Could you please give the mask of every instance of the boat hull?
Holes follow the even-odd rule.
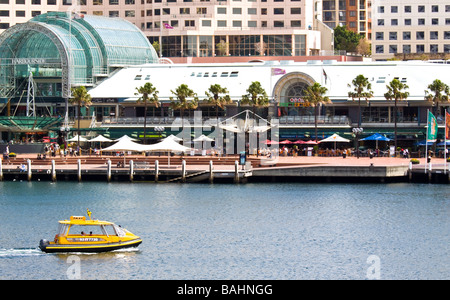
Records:
[[[142,239],[138,239],[130,240],[130,241],[114,243],[100,244],[58,244],[50,243],[44,239],[40,241],[39,247],[43,252],[50,253],[78,252],[95,253],[105,252],[112,251],[120,249],[136,247],[142,243]]]

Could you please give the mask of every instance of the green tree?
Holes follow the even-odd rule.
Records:
[[[362,39],[362,36],[352,31],[347,29],[346,26],[337,26],[334,30],[334,46],[336,50],[344,50],[348,52],[356,52],[360,39]]]
[[[225,105],[232,103],[232,101],[228,93],[229,93],[227,89],[223,87],[222,87],[218,84],[214,84],[209,87],[209,89],[205,93],[206,97],[208,98],[204,100],[209,104],[211,104],[215,106],[216,110],[216,116],[218,119],[218,109],[221,108],[222,110],[225,109]]]
[[[403,91],[409,88],[408,85],[404,84],[397,79],[395,78],[386,86],[388,91],[388,92],[384,94],[384,97],[388,100],[393,100],[395,101],[394,112],[394,120],[395,126],[394,124],[395,136],[395,149],[397,149],[397,102],[403,100],[407,99],[408,95],[409,97],[409,92]]]
[[[371,98],[373,97],[373,92],[371,89],[371,85],[368,79],[362,75],[359,75],[353,79],[351,84],[352,85],[348,84],[348,88],[353,86],[353,91],[348,92],[348,96],[352,98],[352,100],[358,99],[358,127],[361,127],[361,98],[363,98],[367,101]]]
[[[315,82],[312,86],[308,86],[303,92],[305,94],[301,97],[306,101],[306,103],[314,107],[315,125],[315,140],[317,143],[318,139],[317,129],[318,125],[317,118],[318,112],[318,108],[319,104],[331,102],[328,96],[324,96],[327,92],[328,91],[326,87],[321,86],[321,84],[317,82]]]
[[[87,90],[84,86],[79,86],[77,87],[73,87],[71,88],[72,96],[69,100],[69,102],[73,105],[77,105],[78,109],[78,142],[77,144],[79,147],[80,143],[80,137],[81,133],[80,133],[81,111],[81,107],[89,107],[91,104],[91,97]]]
[[[148,82],[143,85],[145,86],[137,87],[136,86],[137,93],[134,94],[137,95],[141,95],[141,96],[137,101],[137,103],[143,102],[144,104],[144,144],[146,144],[146,135],[147,115],[147,103],[149,103],[154,104],[156,108],[159,107],[159,102],[158,95],[159,91],[157,91],[156,87],[151,84],[153,83]]]
[[[175,110],[180,110],[180,114],[182,119],[182,126],[184,129],[184,111],[187,110],[196,109],[198,106],[198,98],[196,93],[192,90],[185,84],[181,84],[180,86],[175,89],[175,91],[171,90],[171,93],[175,95],[177,99],[176,100],[172,97],[168,98],[171,100],[170,107]]]
[[[433,113],[436,115],[440,115],[439,107],[439,103],[442,102],[449,102],[449,95],[450,93],[449,86],[438,79],[435,79],[432,83],[428,85],[427,90],[425,90],[425,95],[426,93],[425,99],[433,104],[435,104],[434,111]]]
[[[255,108],[266,107],[269,105],[269,99],[265,90],[262,86],[260,82],[256,81],[251,83],[248,89],[246,90],[247,94],[243,95],[242,96],[241,104],[246,105],[251,105],[255,110]]]

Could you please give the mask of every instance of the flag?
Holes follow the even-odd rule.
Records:
[[[286,74],[286,70],[278,68],[272,68],[271,71],[272,71],[272,75],[282,75]]]
[[[173,28],[170,24],[166,23],[163,23],[165,28],[168,29],[173,29]]]
[[[87,209],[87,214],[91,220],[91,213],[89,209]]]
[[[438,127],[437,121],[434,115],[429,111],[428,110],[427,133],[427,142],[436,142],[437,139]]]
[[[446,116],[445,121],[446,121],[445,128],[445,138],[446,140],[450,140],[450,113],[446,112]]]
[[[323,73],[323,75],[325,79],[325,85],[327,82],[327,78],[328,78],[327,74],[323,68],[322,67]]]

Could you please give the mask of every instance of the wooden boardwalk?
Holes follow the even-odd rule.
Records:
[[[444,159],[432,158],[431,170],[424,157],[418,165],[411,165],[409,159],[386,157],[357,157],[308,157],[304,156],[292,157],[279,157],[275,160],[253,156],[249,157],[245,166],[238,165],[239,156],[218,157],[214,156],[171,156],[169,161],[168,156],[152,156],[134,155],[122,157],[112,156],[51,157],[44,160],[37,159],[36,155],[21,154],[17,157],[1,161],[0,174],[0,180],[80,180],[134,181],[179,182],[218,181],[222,180],[231,182],[296,180],[301,181],[307,179],[330,181],[336,180],[363,181],[368,178],[381,182],[392,179],[409,181],[438,182],[449,182],[449,164],[445,164]],[[21,169],[24,165],[26,170]]]

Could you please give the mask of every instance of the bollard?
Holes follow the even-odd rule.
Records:
[[[78,181],[81,182],[81,161],[79,158],[77,161],[77,173]]]
[[[2,158],[0,158],[0,181],[3,181],[3,177],[2,162]]]
[[[111,180],[111,161],[109,158],[107,161],[107,181],[110,182]]]
[[[213,162],[214,161],[210,160],[209,165],[209,182],[212,183],[213,183],[214,178],[213,167]]]
[[[159,176],[159,161],[157,160],[155,160],[155,182],[158,182]]]
[[[130,181],[133,182],[134,178],[134,164],[133,160],[131,160],[129,161],[130,169]]]
[[[413,180],[412,179],[412,162],[409,163],[408,173],[409,181]]]
[[[56,180],[56,175],[55,160],[52,160],[51,163],[51,179],[54,183]]]
[[[31,161],[29,158],[27,161],[27,177],[28,181],[31,181],[32,176],[31,165]]]
[[[183,158],[182,163],[182,182],[185,182],[186,180],[186,162]]]
[[[239,167],[238,161],[235,161],[235,172],[234,181],[235,183],[239,183],[239,169],[238,165]]]

